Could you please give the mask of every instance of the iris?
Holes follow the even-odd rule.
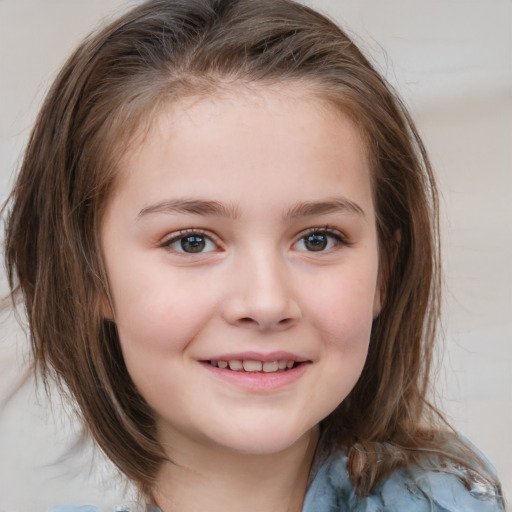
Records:
[[[320,251],[324,250],[327,246],[328,242],[328,237],[326,234],[318,233],[313,233],[304,238],[304,244],[307,249],[311,251]]]
[[[205,237],[196,235],[184,237],[180,240],[180,245],[184,252],[191,253],[198,253],[204,250],[206,244]]]

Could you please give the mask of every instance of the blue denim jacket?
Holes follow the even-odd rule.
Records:
[[[338,453],[329,457],[321,464],[308,489],[302,512],[501,512],[506,509],[500,486],[490,485],[474,472],[458,465],[447,463],[429,468],[414,466],[396,470],[388,477],[379,482],[368,497],[361,497],[356,494],[347,470],[347,455]]]

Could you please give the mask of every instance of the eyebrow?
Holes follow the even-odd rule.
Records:
[[[239,209],[236,205],[227,206],[215,201],[195,199],[173,199],[159,202],[146,207],[141,210],[138,215],[139,219],[147,215],[155,213],[169,213],[167,214],[181,213],[208,216],[213,216],[226,217],[232,219],[236,219],[240,217]]]
[[[364,210],[356,203],[345,198],[335,198],[327,201],[309,202],[301,202],[293,207],[285,214],[285,218],[293,219],[293,218],[319,215],[338,212],[355,214],[365,219],[366,217]]]
[[[216,201],[196,199],[173,199],[171,200],[165,200],[145,207],[138,214],[139,219],[147,215],[157,213],[175,214],[180,213],[204,216],[213,216],[226,217],[235,220],[240,217],[240,211],[237,205],[231,205],[227,206],[221,203]],[[288,210],[284,215],[284,219],[291,219],[339,212],[346,213],[352,213],[363,218],[366,217],[363,209],[356,203],[345,198],[336,198],[331,200],[321,201],[300,202]]]

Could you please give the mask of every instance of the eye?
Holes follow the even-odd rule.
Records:
[[[183,253],[192,254],[212,252],[217,250],[218,248],[217,244],[209,236],[204,233],[196,231],[182,231],[164,242],[162,246],[179,253]]]
[[[309,231],[294,244],[293,248],[297,250],[313,252],[324,252],[332,249],[341,244],[346,244],[340,233],[327,229],[314,229]]]

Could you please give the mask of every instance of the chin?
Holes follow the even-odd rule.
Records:
[[[273,429],[266,428],[256,431],[252,430],[240,431],[235,435],[229,437],[229,441],[223,444],[231,452],[247,455],[271,455],[283,452],[290,448],[299,442],[302,442],[316,431],[316,428],[298,432],[280,431]]]

